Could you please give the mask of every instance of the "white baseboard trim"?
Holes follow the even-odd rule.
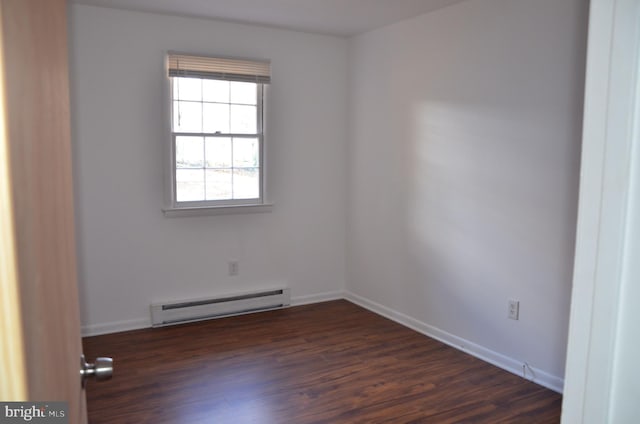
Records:
[[[333,291],[317,294],[309,295],[292,297],[291,302],[291,306],[298,306],[329,301],[344,299],[346,294],[342,291]]]
[[[141,319],[127,320],[100,324],[86,325],[81,327],[81,333],[82,337],[87,337],[107,334],[127,331],[148,328],[152,326],[149,318],[139,318]]]
[[[563,392],[564,379],[530,366],[526,366],[523,361],[519,361],[447,332],[437,328],[363,297],[347,291],[343,294],[345,299],[353,303],[439,341],[512,373],[559,393]],[[526,367],[526,373],[523,377],[523,366]]]
[[[151,323],[149,318],[139,318],[141,319],[128,320],[99,324],[87,325],[81,326],[81,333],[82,337],[87,337],[107,334],[147,328],[151,328]],[[298,306],[335,300],[344,299],[344,292],[340,291],[329,292],[304,296],[299,296],[291,298],[291,306]]]

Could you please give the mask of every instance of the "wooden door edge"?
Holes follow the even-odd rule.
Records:
[[[0,401],[24,401],[27,397],[27,378],[24,357],[24,344],[20,300],[18,294],[19,278],[16,257],[16,246],[13,221],[13,208],[9,159],[5,88],[4,61],[4,44],[2,10],[2,5],[0,2],[0,253],[0,319],[0,369],[3,376],[0,380]]]

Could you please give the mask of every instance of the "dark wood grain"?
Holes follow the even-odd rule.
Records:
[[[345,301],[335,301],[268,312],[157,329],[149,329],[85,338],[84,346],[86,357],[113,356],[116,369],[113,380],[101,383],[90,382],[87,391],[90,423],[232,423],[281,424],[328,423],[556,423],[560,421],[561,395],[537,385]]]

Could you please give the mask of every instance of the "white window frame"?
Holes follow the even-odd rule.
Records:
[[[173,77],[166,75],[167,94],[164,96],[168,103],[167,111],[168,123],[167,127],[169,135],[167,151],[168,167],[165,184],[165,206],[163,210],[165,217],[172,217],[246,213],[255,213],[268,212],[272,210],[273,204],[266,201],[266,173],[265,140],[265,126],[264,117],[266,92],[268,91],[268,84],[256,82],[257,96],[257,133],[250,134],[174,132],[173,125],[174,110]],[[177,202],[176,160],[176,139],[180,136],[212,137],[231,138],[257,138],[259,146],[259,194],[258,198],[191,201]]]

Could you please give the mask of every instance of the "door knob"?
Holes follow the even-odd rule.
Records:
[[[94,364],[87,363],[83,354],[80,359],[81,364],[80,371],[81,382],[83,389],[86,385],[86,382],[89,377],[93,377],[97,381],[104,381],[112,378],[113,372],[113,359],[108,357],[97,357]]]

